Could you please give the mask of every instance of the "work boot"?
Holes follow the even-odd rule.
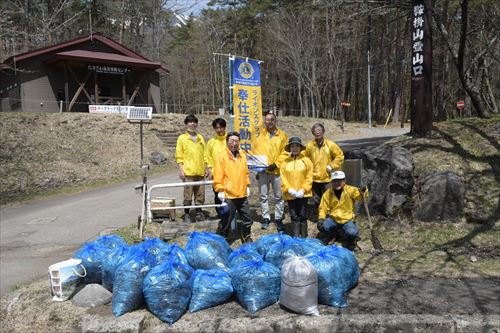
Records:
[[[269,229],[270,219],[266,218],[264,218],[261,224],[262,224],[261,229],[266,230],[268,230]]]
[[[198,221],[204,221],[205,219],[205,217],[202,211],[197,211],[199,212],[196,212],[195,220]]]
[[[281,219],[279,219],[275,220],[275,221],[278,233],[282,234],[283,232],[284,234],[285,228],[285,227]]]
[[[333,240],[334,240],[334,237],[329,235],[325,233],[320,231],[316,236],[316,238],[320,240],[325,246],[330,244],[329,243]]]
[[[240,237],[242,243],[248,243],[253,242],[253,239],[251,237],[251,231],[250,227],[245,226],[241,226],[240,231],[241,232]]]
[[[300,236],[303,238],[307,238],[308,236],[308,228],[307,221],[306,221],[300,224]]]
[[[191,219],[189,213],[185,213],[183,219],[184,223],[190,223],[191,221]]]
[[[357,241],[361,238],[357,237],[353,238],[350,237],[346,239],[343,244],[344,247],[352,251],[354,251],[355,250],[357,246]]]
[[[299,237],[300,233],[300,226],[298,222],[292,222],[293,232],[293,237]]]

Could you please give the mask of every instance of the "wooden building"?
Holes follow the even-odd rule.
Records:
[[[41,111],[88,112],[88,105],[118,105],[153,106],[154,112],[161,112],[160,91],[159,83],[161,75],[167,74],[167,70],[159,64],[151,61],[109,38],[97,33],[21,54],[9,58],[0,64],[0,111]]]

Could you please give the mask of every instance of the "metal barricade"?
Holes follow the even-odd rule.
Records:
[[[146,202],[147,202],[145,209],[147,214],[147,220],[146,218],[147,223],[151,223],[152,221],[151,203],[152,197],[152,191],[163,188],[183,187],[187,186],[208,185],[212,185],[214,181],[208,180],[204,181],[182,182],[177,183],[153,185],[148,189]],[[218,208],[224,204],[207,204],[205,205],[200,205],[178,206],[164,207],[165,210],[177,209],[200,208]]]

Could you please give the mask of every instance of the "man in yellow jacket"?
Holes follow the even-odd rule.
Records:
[[[334,142],[324,137],[325,129],[322,123],[317,123],[313,125],[311,130],[314,137],[306,146],[305,155],[310,158],[314,166],[313,173],[313,183],[312,188],[314,200],[317,208],[324,192],[331,187],[331,183],[330,178],[333,171],[341,170],[344,159],[344,154],[340,147]]]
[[[280,169],[282,184],[282,189],[284,197],[288,204],[290,216],[292,222],[293,236],[306,238],[308,234],[307,217],[306,211],[308,198],[312,196],[312,177],[313,165],[309,158],[300,153],[306,148],[299,137],[291,137],[287,146],[285,146],[285,151],[290,153],[281,164]]]
[[[346,184],[345,173],[341,171],[334,171],[331,176],[332,182],[332,186],[323,194],[319,208],[319,213],[318,230],[322,233],[318,236],[323,242],[328,243],[338,236],[345,236],[345,246],[353,251],[359,239],[359,229],[356,224],[354,211],[355,205],[355,201],[363,201],[363,195],[366,199],[368,192],[366,186],[360,189]]]
[[[213,120],[212,125],[215,133],[213,137],[208,140],[206,147],[206,159],[207,165],[209,172],[209,178],[213,179],[214,164],[218,156],[227,149],[226,136],[226,121],[222,118],[217,118]],[[218,207],[217,211],[218,217],[221,218],[223,214],[227,213],[227,206]],[[214,189],[214,204],[220,204],[222,203]]]
[[[284,202],[281,189],[281,181],[279,169],[280,157],[283,152],[288,140],[287,136],[284,132],[277,128],[277,119],[274,113],[268,112],[264,118],[264,125],[266,126],[254,142],[255,147],[253,152],[259,155],[265,155],[267,160],[267,167],[265,171],[257,173],[258,184],[260,195],[259,199],[262,217],[262,229],[268,229],[270,221],[269,196],[271,186],[274,194],[275,210],[275,222],[279,232],[283,230],[283,224],[282,222],[284,210]]]
[[[234,217],[237,210],[242,222],[240,229],[240,236],[242,243],[252,242],[251,233],[252,220],[251,218],[248,200],[250,181],[248,168],[245,154],[240,152],[239,145],[240,136],[238,132],[229,132],[227,136],[227,149],[219,155],[214,163],[213,184],[215,190],[218,194],[220,200],[226,202],[229,208],[229,213],[223,215],[217,229],[217,233],[227,238],[229,237],[230,222]]]
[[[186,132],[178,137],[176,147],[175,156],[178,167],[179,177],[183,182],[202,181],[208,174],[208,170],[205,163],[205,141],[201,134],[197,133],[196,130],[198,123],[198,119],[192,114],[186,117],[184,121]],[[183,202],[184,206],[190,206],[192,202],[192,197],[194,193],[195,205],[203,205],[205,200],[205,190],[203,185],[198,185],[194,186],[184,186],[184,198]],[[204,217],[201,208],[196,208],[196,221],[203,221]],[[190,208],[185,208],[184,222],[190,222]]]

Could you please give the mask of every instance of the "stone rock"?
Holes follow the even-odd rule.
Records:
[[[423,221],[442,220],[457,220],[464,211],[465,199],[465,187],[461,178],[456,174],[446,170],[445,172],[431,173],[424,175],[419,179],[415,199],[414,213],[416,218]]]
[[[87,314],[83,315],[81,322],[81,333],[138,333],[142,332],[145,315],[144,311],[138,312],[128,313],[117,318],[111,315]]]
[[[81,290],[72,298],[72,303],[75,305],[80,307],[91,308],[109,303],[112,298],[112,293],[110,292],[99,284],[93,283],[95,284],[88,284]]]
[[[382,214],[388,216],[394,213],[395,210],[407,203],[411,195],[414,182],[413,176],[414,166],[413,156],[410,151],[404,148],[387,145],[383,145],[367,151],[357,150],[346,153],[346,158],[353,159],[363,159],[363,173],[362,177],[363,183],[367,185],[369,189],[369,199],[368,203],[371,214]]]
[[[162,165],[166,163],[166,158],[162,153],[158,152],[152,152],[150,155],[149,159],[152,165]]]

